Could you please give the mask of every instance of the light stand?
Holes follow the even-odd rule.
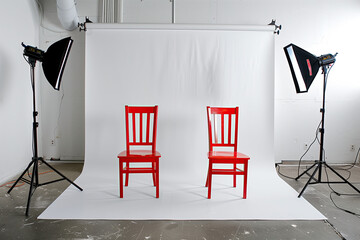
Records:
[[[326,183],[346,183],[360,194],[360,190],[358,189],[342,176],[334,169],[327,164],[324,158],[324,129],[325,107],[325,98],[327,79],[330,67],[334,64],[336,55],[328,54],[317,57],[293,44],[288,44],[284,49],[290,68],[297,93],[307,92],[313,81],[320,67],[321,67],[324,75],[323,84],[323,94],[322,107],[320,111],[322,115],[321,126],[319,130],[320,134],[320,147],[319,160],[316,160],[314,164],[297,177],[295,180],[297,180],[305,174],[309,175],[310,177],[298,196],[301,197],[301,196],[309,184]],[[325,181],[322,180],[322,171],[323,167],[327,168],[344,181],[338,182],[330,182],[329,180]],[[311,175],[309,174],[309,170],[315,168]],[[314,175],[318,172],[317,179]]]
[[[297,180],[300,178],[305,174],[309,174],[308,172],[315,167],[315,169],[313,172],[305,185],[298,196],[299,197],[301,197],[303,193],[309,184],[326,183],[346,183],[359,193],[360,193],[360,190],[358,189],[352,184],[342,176],[334,169],[327,164],[324,158],[324,129],[325,107],[325,97],[327,78],[329,65],[325,65],[321,67],[324,75],[323,86],[323,94],[322,107],[320,110],[322,117],[321,124],[321,128],[319,129],[320,135],[320,147],[319,160],[316,160],[315,163],[296,178],[294,179]],[[328,168],[340,178],[344,181],[342,182],[337,182],[323,181],[322,178],[322,169],[323,167]],[[318,177],[316,178],[314,177],[317,171],[318,171]],[[315,180],[312,182],[310,181]]]
[[[36,110],[35,77],[34,71],[37,60],[43,61],[44,52],[36,48],[31,47],[23,45],[26,48],[32,48],[29,53],[26,49],[24,52],[24,56],[28,56],[28,62],[30,66],[31,74],[31,78],[33,98],[33,125],[32,129],[33,133],[33,155],[32,160],[24,171],[7,192],[9,194],[16,185],[21,180],[26,183],[30,185],[25,215],[28,216],[30,203],[31,198],[37,187],[64,180],[66,180],[77,188],[82,192],[83,189],[66,177],[60,172],[47,163],[43,158],[38,156],[38,151],[37,130],[38,126],[37,117],[38,113]],[[39,183],[39,174],[38,169],[39,163],[43,163],[55,172],[63,178],[51,181],[43,183]],[[29,171],[32,165],[33,167],[30,181],[23,176]],[[63,67],[61,73],[59,72],[61,78]],[[66,59],[62,62],[65,64]]]

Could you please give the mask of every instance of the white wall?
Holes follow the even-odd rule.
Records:
[[[39,17],[37,5],[35,1],[27,0],[21,0],[17,1],[2,1],[0,11],[0,30],[1,34],[0,43],[0,113],[1,117],[0,124],[0,151],[1,155],[0,162],[0,182],[6,181],[7,179],[24,170],[31,160],[32,154],[32,97],[30,77],[30,68],[23,56],[23,48],[20,43],[23,42],[27,45],[37,46],[39,33]]]
[[[76,30],[69,32],[63,29],[58,19],[56,5],[56,0],[50,1],[40,1],[43,11],[43,20],[41,24],[40,45],[43,50],[45,50],[56,41],[69,36],[74,40],[61,82],[60,91],[55,91],[47,81],[43,74],[41,74],[41,121],[40,125],[41,131],[42,153],[45,159],[80,160],[84,159],[84,121],[85,114],[84,97],[84,72],[85,56],[84,45],[85,37],[84,32],[80,32]],[[87,8],[87,13],[92,17],[92,8],[88,3]],[[84,17],[80,17],[80,21],[84,22]],[[81,15],[81,9],[77,12]],[[97,12],[97,2],[95,7]]]
[[[277,0],[271,1],[261,0],[176,0],[176,23],[240,24],[262,25],[270,23],[273,18],[284,27],[275,42],[275,155],[276,161],[287,160],[297,160],[304,151],[303,147],[304,143],[309,143],[314,139],[316,128],[321,118],[319,111],[321,103],[322,77],[320,73],[307,94],[296,94],[291,77],[283,51],[283,47],[291,42],[307,50],[316,55],[339,52],[336,63],[329,76],[327,92],[327,109],[325,123],[325,142],[326,156],[329,162],[352,162],[357,151],[350,151],[350,145],[354,144],[356,148],[360,147],[360,128],[356,127],[360,117],[356,107],[360,100],[358,96],[360,85],[357,75],[356,57],[360,51],[357,41],[359,34],[358,28],[360,21],[360,2],[356,0],[325,0],[313,1]],[[73,63],[67,65],[66,72],[68,79],[64,76],[63,86],[65,90],[60,119],[58,109],[44,106],[47,112],[54,111],[47,115],[47,126],[43,128],[44,156],[51,157],[81,158],[83,135],[83,85],[84,77],[83,72],[84,60],[83,45],[84,32],[80,33],[76,30],[72,32],[62,30],[56,16],[55,0],[48,1],[42,0],[45,11],[44,25],[52,31],[42,29],[42,44],[49,44],[65,35],[71,35],[75,41],[69,61]],[[123,18],[125,23],[171,23],[171,2],[167,0],[123,0]],[[96,23],[101,17],[100,0],[77,0],[77,8],[81,21],[87,16]],[[42,99],[50,106],[59,105],[60,96],[52,94]],[[304,159],[317,159],[319,150],[316,145]],[[50,146],[49,140],[56,136],[56,146]]]
[[[276,50],[275,121],[275,147],[277,160],[298,159],[304,152],[304,143],[309,144],[315,137],[316,128],[322,118],[320,112],[322,97],[323,75],[319,73],[307,94],[296,94],[291,78],[290,73],[282,48],[289,43],[292,42],[318,56],[322,54],[338,52],[337,61],[329,75],[326,94],[325,139],[325,148],[327,161],[331,163],[351,162],[355,159],[356,151],[351,151],[350,145],[354,144],[356,148],[360,148],[360,129],[357,125],[360,119],[360,115],[356,108],[360,100],[358,96],[360,84],[357,79],[356,63],[352,59],[360,53],[360,48],[357,41],[360,35],[358,27],[360,20],[360,1],[347,0],[349,1],[316,1],[317,5],[313,7],[314,1],[299,1],[286,7],[286,11],[281,11],[276,17],[284,27],[276,43]],[[315,144],[309,153],[303,159],[318,159],[319,151],[319,145]],[[310,9],[305,6],[312,6]]]

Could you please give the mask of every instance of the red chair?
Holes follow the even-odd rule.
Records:
[[[158,112],[158,106],[149,107],[141,106],[125,106],[126,134],[126,150],[118,154],[119,162],[120,193],[120,198],[123,198],[123,174],[127,175],[126,176],[125,186],[128,186],[129,176],[130,173],[152,173],[153,179],[153,183],[156,188],[156,198],[159,198],[159,159],[161,155],[156,149],[157,116]],[[129,165],[132,163],[151,163],[151,167],[136,167]]]
[[[208,127],[209,137],[209,150],[208,154],[209,162],[208,173],[205,186],[208,187],[208,199],[211,199],[211,192],[212,176],[213,174],[228,175],[233,175],[233,186],[236,187],[236,175],[243,175],[244,177],[243,198],[246,199],[247,187],[247,181],[248,163],[249,157],[237,151],[238,137],[238,115],[239,107],[232,108],[212,107],[207,106]],[[231,168],[214,168],[213,164],[230,164]],[[243,170],[237,167],[238,163],[243,165]],[[225,151],[222,149],[229,149],[230,147],[231,151]],[[215,148],[221,148],[219,151],[215,151]]]

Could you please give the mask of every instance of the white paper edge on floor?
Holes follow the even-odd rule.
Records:
[[[303,198],[297,198],[298,193],[275,174],[260,170],[260,167],[250,165],[253,169],[253,177],[249,176],[248,193],[247,199],[242,199],[242,182],[238,180],[238,188],[231,187],[231,177],[225,176],[215,176],[213,182],[212,199],[207,199],[207,189],[203,185],[203,179],[197,178],[188,179],[180,184],[176,182],[176,178],[164,175],[160,185],[160,199],[155,199],[155,189],[151,184],[151,175],[145,174],[131,176],[129,187],[125,187],[123,200],[119,198],[118,179],[113,176],[108,178],[94,177],[94,174],[82,174],[75,182],[85,189],[82,193],[72,185],[40,215],[38,219],[92,219],[125,220],[322,220],[327,218]],[[262,176],[261,179],[254,176]]]

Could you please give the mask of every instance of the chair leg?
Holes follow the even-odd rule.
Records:
[[[234,172],[233,179],[233,186],[235,189],[236,185],[236,175],[237,177],[236,172],[236,165],[234,162],[233,167]]]
[[[208,187],[209,175],[209,167],[208,169],[208,173],[207,174],[205,187]]]
[[[207,184],[208,186],[208,199],[211,199],[211,193],[212,177],[212,164],[213,163],[209,162],[209,167],[208,176],[208,180]]]
[[[121,160],[119,160],[119,177],[120,193],[120,198],[123,198],[123,161]]]
[[[157,170],[156,166],[157,168],[156,162],[152,162],[152,168],[153,174],[152,172],[153,182],[154,186],[157,186],[156,181],[156,168]]]
[[[247,161],[244,165],[244,180],[243,195],[243,199],[246,199],[247,195],[247,181],[248,167],[248,163]]]
[[[129,171],[130,163],[128,162],[126,162],[126,175],[125,186],[128,186],[129,178]]]
[[[156,198],[159,198],[159,159],[157,159],[156,162]]]

